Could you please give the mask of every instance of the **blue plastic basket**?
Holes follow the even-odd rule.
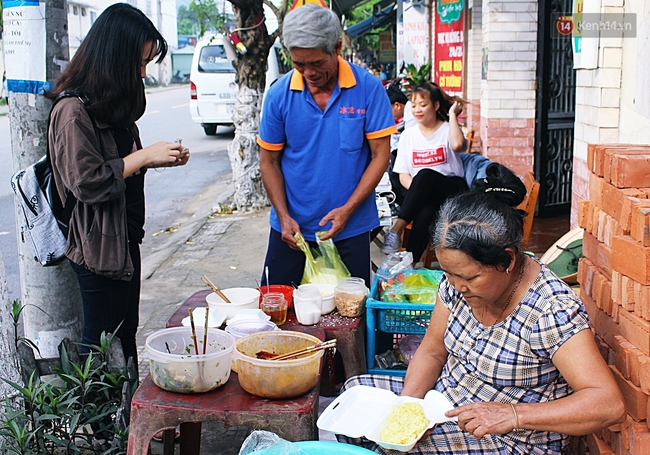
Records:
[[[393,349],[401,336],[405,334],[424,334],[429,324],[434,306],[434,302],[423,304],[417,304],[405,302],[379,302],[379,278],[375,276],[366,304],[366,317],[367,335],[366,339],[367,349],[367,360],[368,374],[381,374],[397,376],[405,376],[405,370],[398,370],[380,369],[375,367],[375,356],[378,346],[378,331],[392,334]],[[443,276],[443,271],[429,271],[439,279]]]

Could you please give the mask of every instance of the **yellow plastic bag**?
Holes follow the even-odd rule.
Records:
[[[300,233],[296,233],[294,236],[300,249],[305,253],[306,257],[305,267],[301,284],[310,283],[332,284],[336,285],[341,278],[352,276],[341,259],[332,239],[321,241],[320,238],[326,232],[317,232],[316,235],[318,248],[311,248]]]

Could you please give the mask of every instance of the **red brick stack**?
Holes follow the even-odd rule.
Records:
[[[650,454],[650,311],[650,147],[617,144],[613,145],[588,145],[589,189],[590,199],[580,201],[578,221],[580,227],[584,228],[583,254],[578,271],[578,280],[581,286],[581,298],[589,314],[602,355],[608,363],[624,395],[628,413],[627,421],[586,438],[590,454],[645,455]]]

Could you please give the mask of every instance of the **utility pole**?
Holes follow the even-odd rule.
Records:
[[[19,6],[4,7],[4,47],[9,96],[9,115],[14,172],[29,166],[45,155],[47,144],[47,124],[51,101],[43,97],[43,89],[48,89],[69,61],[66,0],[51,0],[34,5],[30,2],[17,2]],[[81,299],[75,275],[67,261],[57,266],[45,267],[34,261],[30,247],[22,241],[20,233],[20,220],[22,216],[17,206],[15,206],[17,225],[22,304],[27,306],[23,312],[25,336],[38,344],[42,357],[58,357],[57,346],[64,337],[80,342],[82,325]]]

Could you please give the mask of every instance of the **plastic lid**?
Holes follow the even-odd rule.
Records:
[[[274,330],[278,328],[276,324],[270,321],[257,320],[240,320],[232,323],[226,328],[226,332],[230,333],[235,337],[240,337],[254,333],[263,331]]]
[[[259,309],[244,309],[239,311],[235,316],[228,321],[227,320],[227,325],[237,322],[242,321],[269,321],[270,317],[261,310]]]
[[[365,281],[361,278],[352,277],[350,278],[344,278],[339,280],[337,285],[334,291],[346,292],[354,294],[361,294],[365,295],[368,293],[368,289],[365,284]]]

